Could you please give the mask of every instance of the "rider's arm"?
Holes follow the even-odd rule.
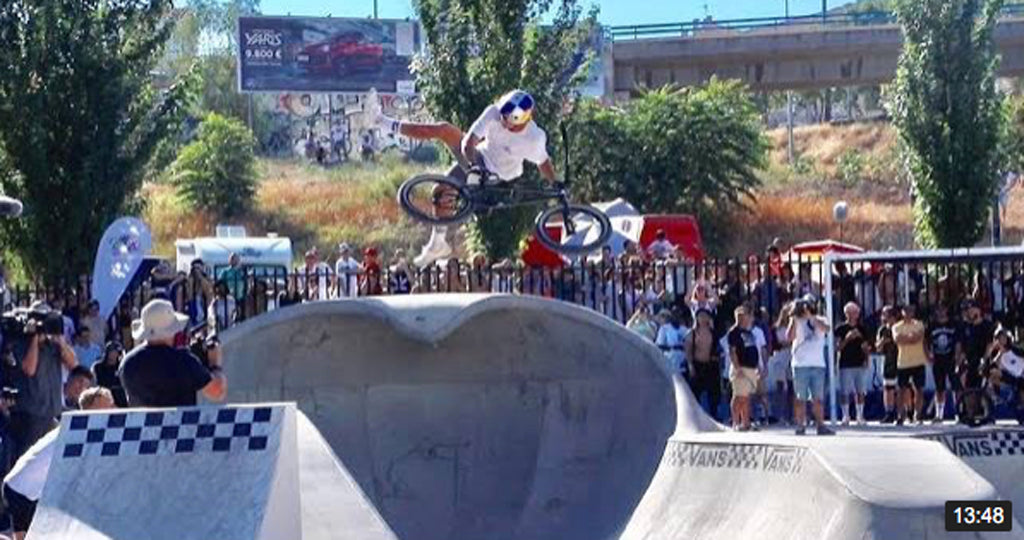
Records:
[[[550,182],[556,182],[558,181],[556,173],[553,165],[550,160],[546,160],[538,166],[541,176],[546,180]]]
[[[476,148],[478,144],[482,141],[482,138],[472,133],[467,133],[463,139],[462,144],[462,154],[470,165],[478,163],[478,158]]]

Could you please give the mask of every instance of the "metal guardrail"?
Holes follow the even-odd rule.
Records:
[[[606,37],[612,41],[626,41],[650,38],[669,37],[694,37],[704,33],[723,31],[743,32],[758,29],[813,25],[836,26],[863,26],[896,24],[896,16],[890,11],[867,11],[852,13],[831,13],[784,17],[768,17],[720,20],[696,20],[689,22],[618,26],[606,27]],[[1002,6],[1001,17],[1024,16],[1024,2]]]

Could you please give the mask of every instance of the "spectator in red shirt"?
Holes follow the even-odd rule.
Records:
[[[364,296],[379,295],[383,295],[383,290],[381,278],[382,269],[378,257],[378,250],[373,247],[369,247],[364,250],[363,274],[360,278],[360,295]]]

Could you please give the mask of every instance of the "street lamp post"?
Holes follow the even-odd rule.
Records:
[[[378,0],[374,0],[373,3],[373,18],[376,19],[378,18]]]
[[[845,201],[838,201],[833,208],[833,216],[835,221],[839,224],[840,229],[839,240],[841,244],[844,240],[844,226],[845,222],[848,218],[848,203]]]

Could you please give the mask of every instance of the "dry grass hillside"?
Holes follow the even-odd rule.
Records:
[[[716,254],[737,255],[759,251],[777,236],[788,243],[839,236],[839,227],[832,222],[832,204],[842,199],[850,204],[850,217],[844,229],[844,239],[872,249],[913,248],[912,218],[906,186],[897,181],[893,151],[894,133],[885,123],[842,126],[815,126],[798,128],[795,133],[797,159],[795,165],[788,165],[786,130],[772,130],[768,135],[773,144],[768,168],[762,173],[764,184],[748,212],[736,216],[738,232]],[[333,252],[332,246],[343,240],[359,246],[376,245],[388,252],[418,246],[429,231],[402,216],[393,197],[400,181],[425,169],[421,166],[394,161],[376,165],[353,164],[330,171],[297,162],[263,160],[260,164],[261,178],[256,211],[240,220],[255,235],[271,231],[293,238],[297,255],[312,246]],[[177,200],[170,185],[147,185],[147,220],[152,226],[158,253],[172,257],[174,238],[211,234],[216,221],[187,209]],[[1017,192],[1013,197],[1004,235],[1007,243],[1018,244],[1024,236],[1024,194]]]

